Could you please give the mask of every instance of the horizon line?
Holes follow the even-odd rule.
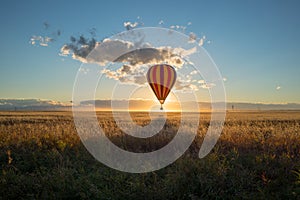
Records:
[[[259,101],[255,102],[247,101],[225,101],[226,104],[227,103],[236,103],[255,104],[272,105],[276,105],[295,104],[299,104],[300,106],[300,101],[298,102],[269,102]],[[49,101],[63,103],[72,103],[72,100],[66,101],[62,100],[58,100],[39,98],[0,98],[0,102],[2,100],[35,100],[45,102]],[[80,102],[95,101],[151,101],[155,102],[157,100],[149,99],[136,98],[134,99],[114,99],[116,100],[108,99],[96,99],[84,100]],[[209,101],[196,101],[197,103],[213,103],[212,102]],[[169,101],[167,102],[174,103],[180,103],[177,101]],[[213,102],[214,103],[224,103],[225,102],[219,101],[215,101],[217,102]],[[183,103],[194,102],[194,101],[183,101]],[[1,107],[1,103],[0,105]]]

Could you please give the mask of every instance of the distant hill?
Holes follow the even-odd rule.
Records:
[[[71,103],[65,103],[57,101],[50,100],[36,99],[0,99],[0,110],[16,111],[25,110],[23,111],[47,110],[70,110],[71,108]]]
[[[7,111],[29,111],[44,110],[48,111],[55,110],[71,110],[72,106],[72,102],[62,102],[50,100],[36,99],[0,99],[0,110]],[[300,110],[300,104],[298,103],[270,104],[260,103],[249,103],[231,102],[227,102],[227,110]],[[129,103],[129,110],[148,110],[155,105],[154,109],[158,109],[159,105],[158,101],[148,100],[130,100],[129,102],[125,100],[114,100],[113,105],[116,110],[126,110]],[[95,102],[96,108],[98,110],[110,110],[112,101],[108,100],[95,100],[95,101],[90,100],[88,101],[84,101],[79,104],[83,107],[88,107],[93,105],[93,102]],[[164,106],[165,110],[179,110],[180,106],[178,102],[166,102]],[[207,102],[198,102],[200,110],[210,110],[211,104]],[[182,104],[186,109],[188,111],[195,111],[195,108],[191,104],[191,102],[183,102]]]

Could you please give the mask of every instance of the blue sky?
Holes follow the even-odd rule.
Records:
[[[72,88],[77,71],[80,66],[80,62],[67,57],[59,56],[60,47],[67,43],[72,35],[78,36],[82,34],[89,36],[89,29],[96,28],[96,37],[99,41],[114,34],[125,30],[122,24],[126,21],[137,21],[137,16],[147,26],[157,26],[160,20],[164,21],[164,27],[175,25],[187,26],[188,22],[192,23],[187,29],[187,33],[194,32],[199,36],[203,35],[212,42],[204,46],[216,63],[223,76],[227,78],[225,84],[228,101],[277,103],[282,102],[300,102],[300,94],[299,90],[300,82],[300,37],[300,1],[198,1],[189,1],[83,1],[2,1],[0,9],[1,44],[0,49],[0,98],[36,98],[69,101],[72,95]],[[33,35],[46,35],[61,29],[61,34],[55,42],[50,43],[48,47],[34,46],[28,42]],[[43,24],[46,22],[50,25],[46,30]]]

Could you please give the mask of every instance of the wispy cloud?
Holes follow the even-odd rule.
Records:
[[[202,46],[206,43],[205,42],[208,44],[210,43],[210,41],[208,41],[206,42],[206,37],[204,34],[202,37],[198,39],[198,45],[200,46]],[[208,42],[209,42],[209,43],[208,43]]]
[[[190,31],[189,37],[189,41],[190,43],[194,43],[196,41],[197,37],[197,35],[195,33],[191,32]]]
[[[175,89],[177,90],[184,91],[182,92],[187,91],[195,91],[199,90],[199,87],[189,79],[183,79],[182,77],[178,77],[176,82],[175,85]]]
[[[85,74],[87,74],[90,70],[91,69],[82,67],[78,70],[81,72]]]
[[[47,36],[37,36],[33,35],[30,39],[30,44],[33,45],[46,46],[50,45],[48,44],[54,41],[54,39]]]
[[[215,86],[217,86],[213,83],[203,83],[205,84],[201,84],[200,87],[205,89],[209,89]]]
[[[36,34],[31,36],[30,39],[29,43],[34,46],[42,46],[46,47],[50,45],[49,44],[57,40],[61,35],[61,30],[58,29],[54,30],[50,30],[50,24],[48,22],[44,22],[43,24],[44,30],[47,33],[41,34]]]
[[[198,72],[199,71],[195,70],[191,72],[190,71],[190,75],[194,75],[198,73]]]
[[[276,86],[276,90],[281,90],[283,88],[280,86]]]
[[[171,29],[175,29],[176,30],[184,33],[185,32],[187,27],[186,26],[178,25],[171,25],[170,27]]]
[[[132,22],[126,21],[128,22],[124,22],[123,25],[126,29],[126,30],[130,30],[137,27],[139,24],[138,22]]]
[[[189,43],[199,42],[198,43],[199,46],[203,46],[205,43],[209,44],[212,42],[208,40],[207,42],[206,40],[206,36],[204,35],[199,38],[195,33],[191,32],[189,34]]]

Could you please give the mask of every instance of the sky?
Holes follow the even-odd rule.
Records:
[[[88,38],[94,36],[98,42],[120,32],[125,31],[124,22],[137,22],[145,27],[163,27],[168,28],[177,25],[186,27],[185,34],[193,32],[200,38],[205,37],[204,47],[210,55],[218,67],[225,81],[227,101],[233,102],[300,103],[300,94],[299,90],[300,82],[300,37],[300,1],[175,1],[60,1],[16,1],[1,1],[0,14],[0,43],[0,99],[11,99],[28,98],[47,99],[58,101],[70,101],[72,97],[73,86],[76,75],[81,65],[80,61],[69,56],[61,56],[61,49],[65,44],[70,43],[70,36],[78,38],[81,34]],[[54,41],[38,41],[39,36],[52,38]],[[31,38],[35,39],[36,44],[32,44]]]

